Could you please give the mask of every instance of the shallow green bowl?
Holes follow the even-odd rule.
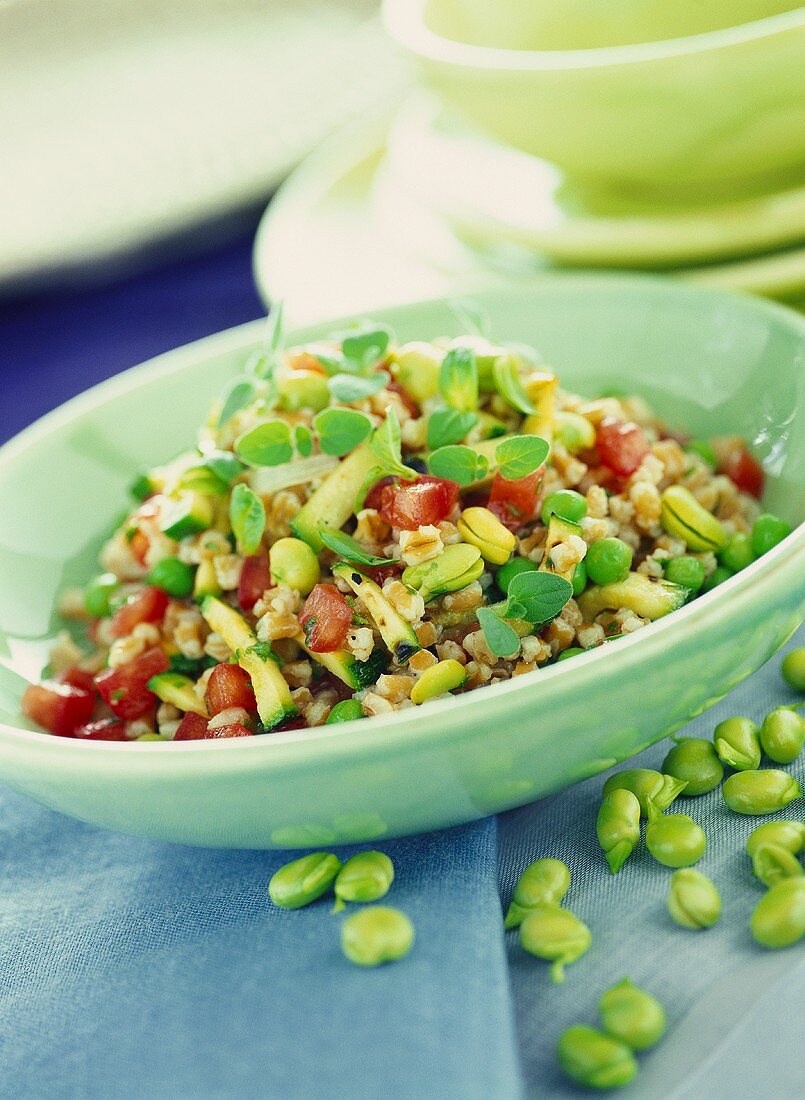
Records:
[[[178,350],[99,386],[37,423],[0,452],[0,780],[51,807],[109,828],[192,844],[231,847],[294,847],[371,840],[457,824],[536,799],[630,757],[711,705],[768,659],[796,628],[805,611],[805,526],[759,561],[697,602],[613,645],[513,680],[384,718],[242,740],[139,744],[89,743],[32,732],[18,713],[24,678],[38,678],[59,623],[52,610],[60,589],[90,576],[100,541],[124,505],[133,471],[166,459],[192,441],[210,400],[223,387],[261,336],[262,324],[250,324]],[[497,337],[535,344],[569,387],[592,394],[611,387],[642,394],[673,424],[701,436],[732,431],[751,439],[768,472],[767,506],[797,524],[805,512],[805,321],[774,305],[652,278],[554,276],[535,291],[490,292],[481,296]],[[448,305],[438,300],[380,311],[403,340],[456,333],[458,325]],[[330,324],[293,334],[306,341],[332,329]]]
[[[524,27],[535,22],[528,5],[511,3],[494,7],[497,45],[477,45],[472,39],[474,23],[457,0],[384,0],[385,20],[390,33],[417,61],[427,82],[451,105],[498,139],[559,165],[578,187],[593,192],[637,189],[656,200],[705,201],[710,195],[736,197],[741,193],[778,189],[801,179],[805,164],[805,6],[751,22],[667,40],[578,49],[517,49],[528,41],[552,42],[543,28],[527,32]]]

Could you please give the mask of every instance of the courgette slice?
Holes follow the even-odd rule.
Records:
[[[319,533],[326,528],[339,530],[353,514],[356,501],[369,473],[377,464],[377,459],[367,441],[355,449],[330,473],[291,522],[291,526],[295,535],[309,544],[317,554],[325,548]]]
[[[355,593],[362,600],[367,611],[377,627],[387,647],[399,664],[405,663],[421,648],[413,628],[396,610],[376,583],[355,568],[345,563],[339,563],[332,568],[333,575],[346,581]]]
[[[194,689],[194,682],[188,677],[178,673],[169,672],[156,675],[149,680],[147,686],[161,701],[171,704],[184,712],[190,712],[198,714],[204,717],[208,716],[207,708],[197,695]]]
[[[654,621],[683,606],[691,593],[686,587],[664,580],[653,580],[643,574],[631,572],[624,580],[603,586],[589,586],[576,600],[586,620],[592,621],[601,611],[610,610],[629,609],[639,616]]]
[[[375,683],[379,676],[388,666],[388,656],[380,649],[374,650],[367,661],[360,661],[346,649],[323,653],[313,651],[307,646],[304,636],[301,632],[295,640],[310,658],[327,670],[355,691],[359,691]]]

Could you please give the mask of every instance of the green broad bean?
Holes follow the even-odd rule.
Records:
[[[485,561],[497,565],[502,565],[507,562],[516,545],[516,538],[488,508],[477,506],[464,508],[458,521],[458,531],[465,543],[478,548]]]
[[[177,559],[168,557],[161,560],[152,568],[146,579],[148,583],[161,589],[170,596],[181,599],[186,598],[192,594],[194,587],[196,568]]]
[[[805,693],[805,647],[800,647],[789,652],[782,661],[781,670],[784,680],[792,690]]]
[[[619,582],[625,578],[630,571],[633,555],[631,547],[617,537],[606,537],[595,541],[590,546],[584,559],[588,578],[595,584],[603,586]]]
[[[559,442],[572,454],[592,448],[595,444],[596,436],[595,428],[589,420],[579,414],[567,411],[557,411],[555,415],[554,430],[554,438]]]
[[[651,816],[646,829],[646,846],[654,858],[663,865],[674,868],[682,868],[691,866],[700,860],[705,852],[707,841],[704,831],[688,814],[657,814]]]
[[[578,523],[587,513],[587,501],[583,495],[574,490],[568,489],[562,489],[548,494],[542,504],[540,515],[543,524],[547,526],[551,515],[555,514],[569,521]]]
[[[714,746],[717,754],[722,763],[736,771],[748,771],[757,769],[761,761],[760,730],[758,725],[747,717],[731,717],[716,725],[714,732]]]
[[[586,587],[588,578],[586,566],[583,560],[574,567],[572,576],[573,596],[575,597],[580,595]]]
[[[341,929],[341,942],[343,953],[354,964],[365,967],[372,967],[403,958],[411,949],[415,936],[414,926],[408,917],[398,910],[384,906],[372,906],[351,914],[344,922]]]
[[[535,906],[524,918],[519,929],[520,945],[529,953],[539,958],[552,963],[551,976],[553,983],[563,983],[565,967],[575,962],[585,954],[591,943],[591,933],[586,924],[568,910],[555,904]]]
[[[612,873],[616,874],[630,856],[639,842],[641,807],[635,794],[625,789],[615,789],[604,796],[597,815],[596,826],[597,837]]]
[[[649,818],[651,807],[663,813],[686,787],[686,782],[650,769],[628,769],[611,775],[602,788],[604,796],[617,789],[629,790],[637,797],[643,818]]]
[[[706,578],[705,565],[697,558],[687,555],[683,555],[678,557],[669,559],[665,567],[665,575],[667,580],[687,588],[694,594],[702,588]]]
[[[805,877],[786,878],[772,886],[759,902],[752,916],[750,926],[753,937],[762,946],[773,949],[788,947],[798,942],[805,934]]]
[[[684,797],[697,796],[708,792],[716,788],[723,778],[724,767],[716,752],[713,743],[704,739],[687,739],[679,742],[670,750],[662,764],[662,772],[687,783],[681,794]]]
[[[722,789],[724,800],[730,809],[737,813],[749,815],[762,815],[776,812],[785,808],[789,803],[802,796],[801,787],[795,778],[782,770],[771,769],[737,772],[726,781]]]
[[[394,869],[392,861],[386,854],[378,851],[358,852],[344,863],[335,880],[334,889],[336,900],[335,912],[344,908],[346,902],[371,902],[379,900],[387,894],[394,879]]]
[[[748,856],[753,857],[758,849],[765,845],[775,845],[784,848],[796,856],[805,849],[805,822],[795,821],[775,821],[764,823],[754,829],[747,840],[746,849]]]
[[[718,556],[719,562],[733,573],[737,573],[755,561],[756,556],[753,550],[751,535],[743,532],[737,532],[732,534],[719,552]]]
[[[325,724],[336,724],[348,721],[360,719],[364,717],[364,712],[361,703],[356,699],[347,699],[338,702],[333,706],[326,720]]]
[[[771,760],[780,764],[789,764],[798,758],[805,745],[805,720],[794,711],[781,707],[770,712],[764,719],[760,732],[760,741],[762,749]]]
[[[533,908],[539,905],[558,905],[569,889],[571,880],[570,870],[562,861],[552,858],[541,858],[528,865],[518,879],[513,892],[511,902],[504,921],[504,927],[508,929],[517,927]]]
[[[719,565],[706,580],[703,587],[703,592],[708,592],[728,580],[733,574],[727,567]]]
[[[449,544],[437,557],[415,566],[407,567],[402,576],[403,583],[412,590],[418,591],[426,603],[441,595],[463,589],[480,578],[484,571],[484,562],[479,548],[465,543]]]
[[[618,1088],[627,1084],[635,1077],[638,1067],[631,1049],[623,1043],[587,1026],[577,1025],[566,1030],[560,1037],[557,1048],[557,1060],[564,1073],[575,1082],[589,1088],[602,1089]]]
[[[693,440],[684,446],[685,451],[697,454],[703,461],[713,469],[717,467],[717,459],[713,448],[711,444],[705,440]]]
[[[272,545],[269,554],[271,576],[276,583],[284,584],[297,591],[303,596],[307,596],[319,580],[320,570],[318,558],[310,546],[303,540],[291,537],[286,537],[280,539]]]
[[[667,908],[670,915],[675,922],[683,927],[693,930],[700,930],[712,927],[720,919],[722,911],[722,902],[718,889],[708,877],[693,868],[684,868],[676,871],[671,878],[667,900]]]
[[[514,577],[522,573],[538,571],[538,567],[536,563],[527,558],[521,557],[514,557],[499,568],[496,575],[496,583],[498,587],[504,594],[508,594],[508,589]]]
[[[727,536],[722,525],[716,517],[699,503],[690,491],[675,484],[664,490],[661,496],[661,525],[668,534],[685,541],[688,547],[695,552],[717,551],[726,543]]]
[[[121,583],[114,573],[104,573],[94,578],[87,586],[84,592],[84,604],[87,614],[94,618],[101,618],[108,617],[112,612],[111,599],[120,589]]]
[[[268,889],[269,895],[274,904],[286,909],[296,909],[310,904],[328,891],[335,880],[342,866],[341,860],[330,852],[315,852],[302,857],[283,866],[271,878]]]
[[[765,844],[757,848],[752,858],[753,870],[756,877],[768,887],[774,886],[778,882],[784,879],[802,876],[805,872],[802,865],[794,854],[783,846],[772,844]]]
[[[757,557],[765,554],[791,533],[792,529],[787,522],[776,516],[767,513],[759,516],[754,523],[751,536],[753,551]]]
[[[628,978],[624,978],[603,993],[598,1004],[602,1028],[607,1035],[625,1044],[634,1051],[646,1050],[657,1043],[665,1033],[666,1021],[664,1009],[658,1000],[632,983]]]

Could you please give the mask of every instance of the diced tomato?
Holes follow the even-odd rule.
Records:
[[[265,550],[259,553],[245,558],[238,589],[238,602],[242,610],[250,612],[266,590],[271,587],[269,556]]]
[[[129,544],[132,553],[141,566],[145,566],[147,555],[150,545],[150,541],[148,537],[139,527],[132,535]]]
[[[77,728],[74,735],[77,739],[88,740],[119,741],[127,741],[124,723],[116,718],[104,718],[86,724]]]
[[[339,649],[344,645],[353,617],[353,613],[345,598],[334,585],[317,583],[306,600],[299,618],[300,624],[304,630],[309,648],[315,652],[331,652]]]
[[[169,669],[169,661],[162,649],[157,646],[147,650],[138,658],[118,668],[105,670],[96,676],[95,683],[97,690],[116,716],[125,721],[141,717],[156,703],[156,697],[146,688],[150,678]]]
[[[761,498],[764,489],[765,475],[762,467],[756,459],[747,451],[744,446],[731,452],[722,466],[722,472],[730,478],[739,490],[752,496],[757,499]]]
[[[94,698],[92,694],[69,684],[51,680],[47,680],[40,684],[29,685],[22,698],[22,710],[26,716],[51,733],[61,736],[72,736],[78,727],[88,722],[94,709]]]
[[[411,396],[397,381],[393,380],[386,384],[386,389],[397,394],[406,408],[413,418],[417,418],[421,415],[421,411],[415,400]]]
[[[402,564],[397,562],[387,565],[362,567],[362,571],[378,584],[382,587],[383,584],[388,578],[400,576],[403,570]]]
[[[387,522],[398,528],[406,530],[416,530],[422,525],[434,525],[445,519],[454,508],[458,500],[459,486],[455,481],[424,475],[411,482],[392,483],[382,488],[378,511]]]
[[[110,632],[112,637],[119,638],[129,636],[136,626],[142,623],[153,623],[163,619],[168,606],[168,596],[162,589],[152,586],[147,586],[140,592],[129,599],[113,616],[110,625]]]
[[[596,445],[601,463],[621,478],[629,477],[638,467],[649,450],[648,443],[642,430],[637,424],[612,418],[605,418],[598,427],[596,438]]]
[[[214,667],[207,684],[206,699],[209,712],[213,715],[234,707],[250,710],[256,710],[256,700],[249,676],[244,670],[237,665],[224,663]]]
[[[215,728],[210,728],[207,720],[201,716],[187,711],[179,726],[173,740],[178,741],[204,739],[216,739],[249,736],[253,733],[241,723],[232,723]]]
[[[391,477],[384,477],[375,482],[366,494],[363,507],[379,511],[382,501],[383,490],[388,486],[392,486],[395,480]]]
[[[499,472],[495,474],[487,507],[512,532],[531,520],[536,509],[537,495],[544,473],[544,466],[521,479],[506,479]]]
[[[94,677],[92,673],[83,670],[77,667],[73,667],[62,673],[59,677],[60,682],[94,694]]]
[[[206,739],[217,738],[215,739],[252,736],[252,731],[242,724],[237,722],[211,729],[208,727],[205,737]]]

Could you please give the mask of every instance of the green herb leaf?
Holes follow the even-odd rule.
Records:
[[[519,651],[520,640],[514,629],[499,616],[492,607],[482,607],[477,610],[477,618],[489,647],[495,655],[502,658],[510,657]]]
[[[237,413],[252,403],[257,391],[257,384],[251,379],[241,379],[235,381],[229,388],[222,399],[222,403],[216,427],[220,428],[227,424]]]
[[[368,376],[343,373],[338,373],[330,378],[328,384],[332,395],[339,401],[346,403],[362,400],[377,393],[385,387],[389,380],[389,375],[385,371],[380,371]]]
[[[325,528],[319,532],[321,540],[327,547],[346,560],[368,566],[380,566],[394,563],[396,559],[379,557],[370,553],[356,540],[351,536],[343,532]]]
[[[448,351],[441,365],[439,384],[440,391],[446,403],[461,412],[475,411],[478,405],[478,374],[475,356],[471,349],[464,347],[456,347]]]
[[[279,364],[280,355],[284,345],[284,331],[283,304],[280,300],[273,306],[267,318],[262,348],[251,356],[246,366],[246,371],[255,377],[263,379],[273,379],[274,372]]]
[[[241,483],[236,486],[232,493],[230,504],[230,523],[237,542],[238,551],[246,556],[256,553],[260,546],[266,523],[266,515],[264,505],[258,496],[246,485]]]
[[[443,447],[431,453],[428,460],[428,471],[435,476],[452,480],[464,487],[484,478],[488,471],[488,460],[468,446],[453,445]]]
[[[258,642],[246,649],[246,653],[253,653],[259,658],[264,661],[271,660],[280,665],[283,663],[273,649],[270,642]]]
[[[512,407],[525,414],[535,413],[535,407],[526,394],[521,381],[520,374],[521,361],[517,355],[501,355],[493,362],[493,376],[496,388],[500,394]]]
[[[243,472],[244,466],[233,454],[223,451],[216,451],[203,456],[200,464],[211,470],[227,487]]]
[[[290,426],[286,421],[277,419],[260,424],[241,435],[235,445],[236,452],[241,459],[250,466],[278,466],[290,461],[293,455]]]
[[[488,314],[478,304],[468,300],[452,299],[449,303],[450,308],[463,328],[463,334],[471,334],[483,337],[488,339],[491,329],[491,322]]]
[[[453,408],[438,409],[429,416],[427,424],[427,441],[429,450],[435,450],[448,445],[458,443],[465,438],[468,433],[478,421],[477,415],[472,412],[462,412]]]
[[[572,584],[560,576],[544,571],[533,571],[516,575],[509,584],[508,593],[510,599],[523,606],[524,613],[521,617],[534,624],[541,624],[550,621],[556,617],[572,596]]]
[[[307,457],[311,455],[313,447],[313,437],[311,432],[304,424],[298,424],[294,430],[294,444],[296,449],[300,456]]]
[[[371,449],[377,457],[382,468],[381,476],[386,475],[397,476],[405,480],[415,480],[418,476],[417,472],[402,463],[401,450],[401,429],[397,414],[393,407],[389,406],[386,410],[385,420],[374,432],[371,442]]]
[[[384,326],[376,324],[370,321],[365,321],[360,325],[342,334],[341,339],[343,355],[362,370],[374,365],[386,354],[392,335],[389,329]]]
[[[315,358],[325,369],[328,375],[333,375],[346,371],[353,372],[352,364],[346,363],[344,358],[338,351],[332,350],[327,350],[318,345],[314,345],[304,349]]]
[[[511,437],[501,442],[496,449],[495,455],[501,475],[505,478],[515,480],[526,477],[541,467],[547,459],[550,449],[546,440],[538,436],[520,435]]]
[[[313,425],[318,435],[319,445],[323,453],[330,455],[341,456],[350,452],[368,437],[372,429],[371,421],[365,414],[357,410],[336,408],[327,408],[314,416]]]

